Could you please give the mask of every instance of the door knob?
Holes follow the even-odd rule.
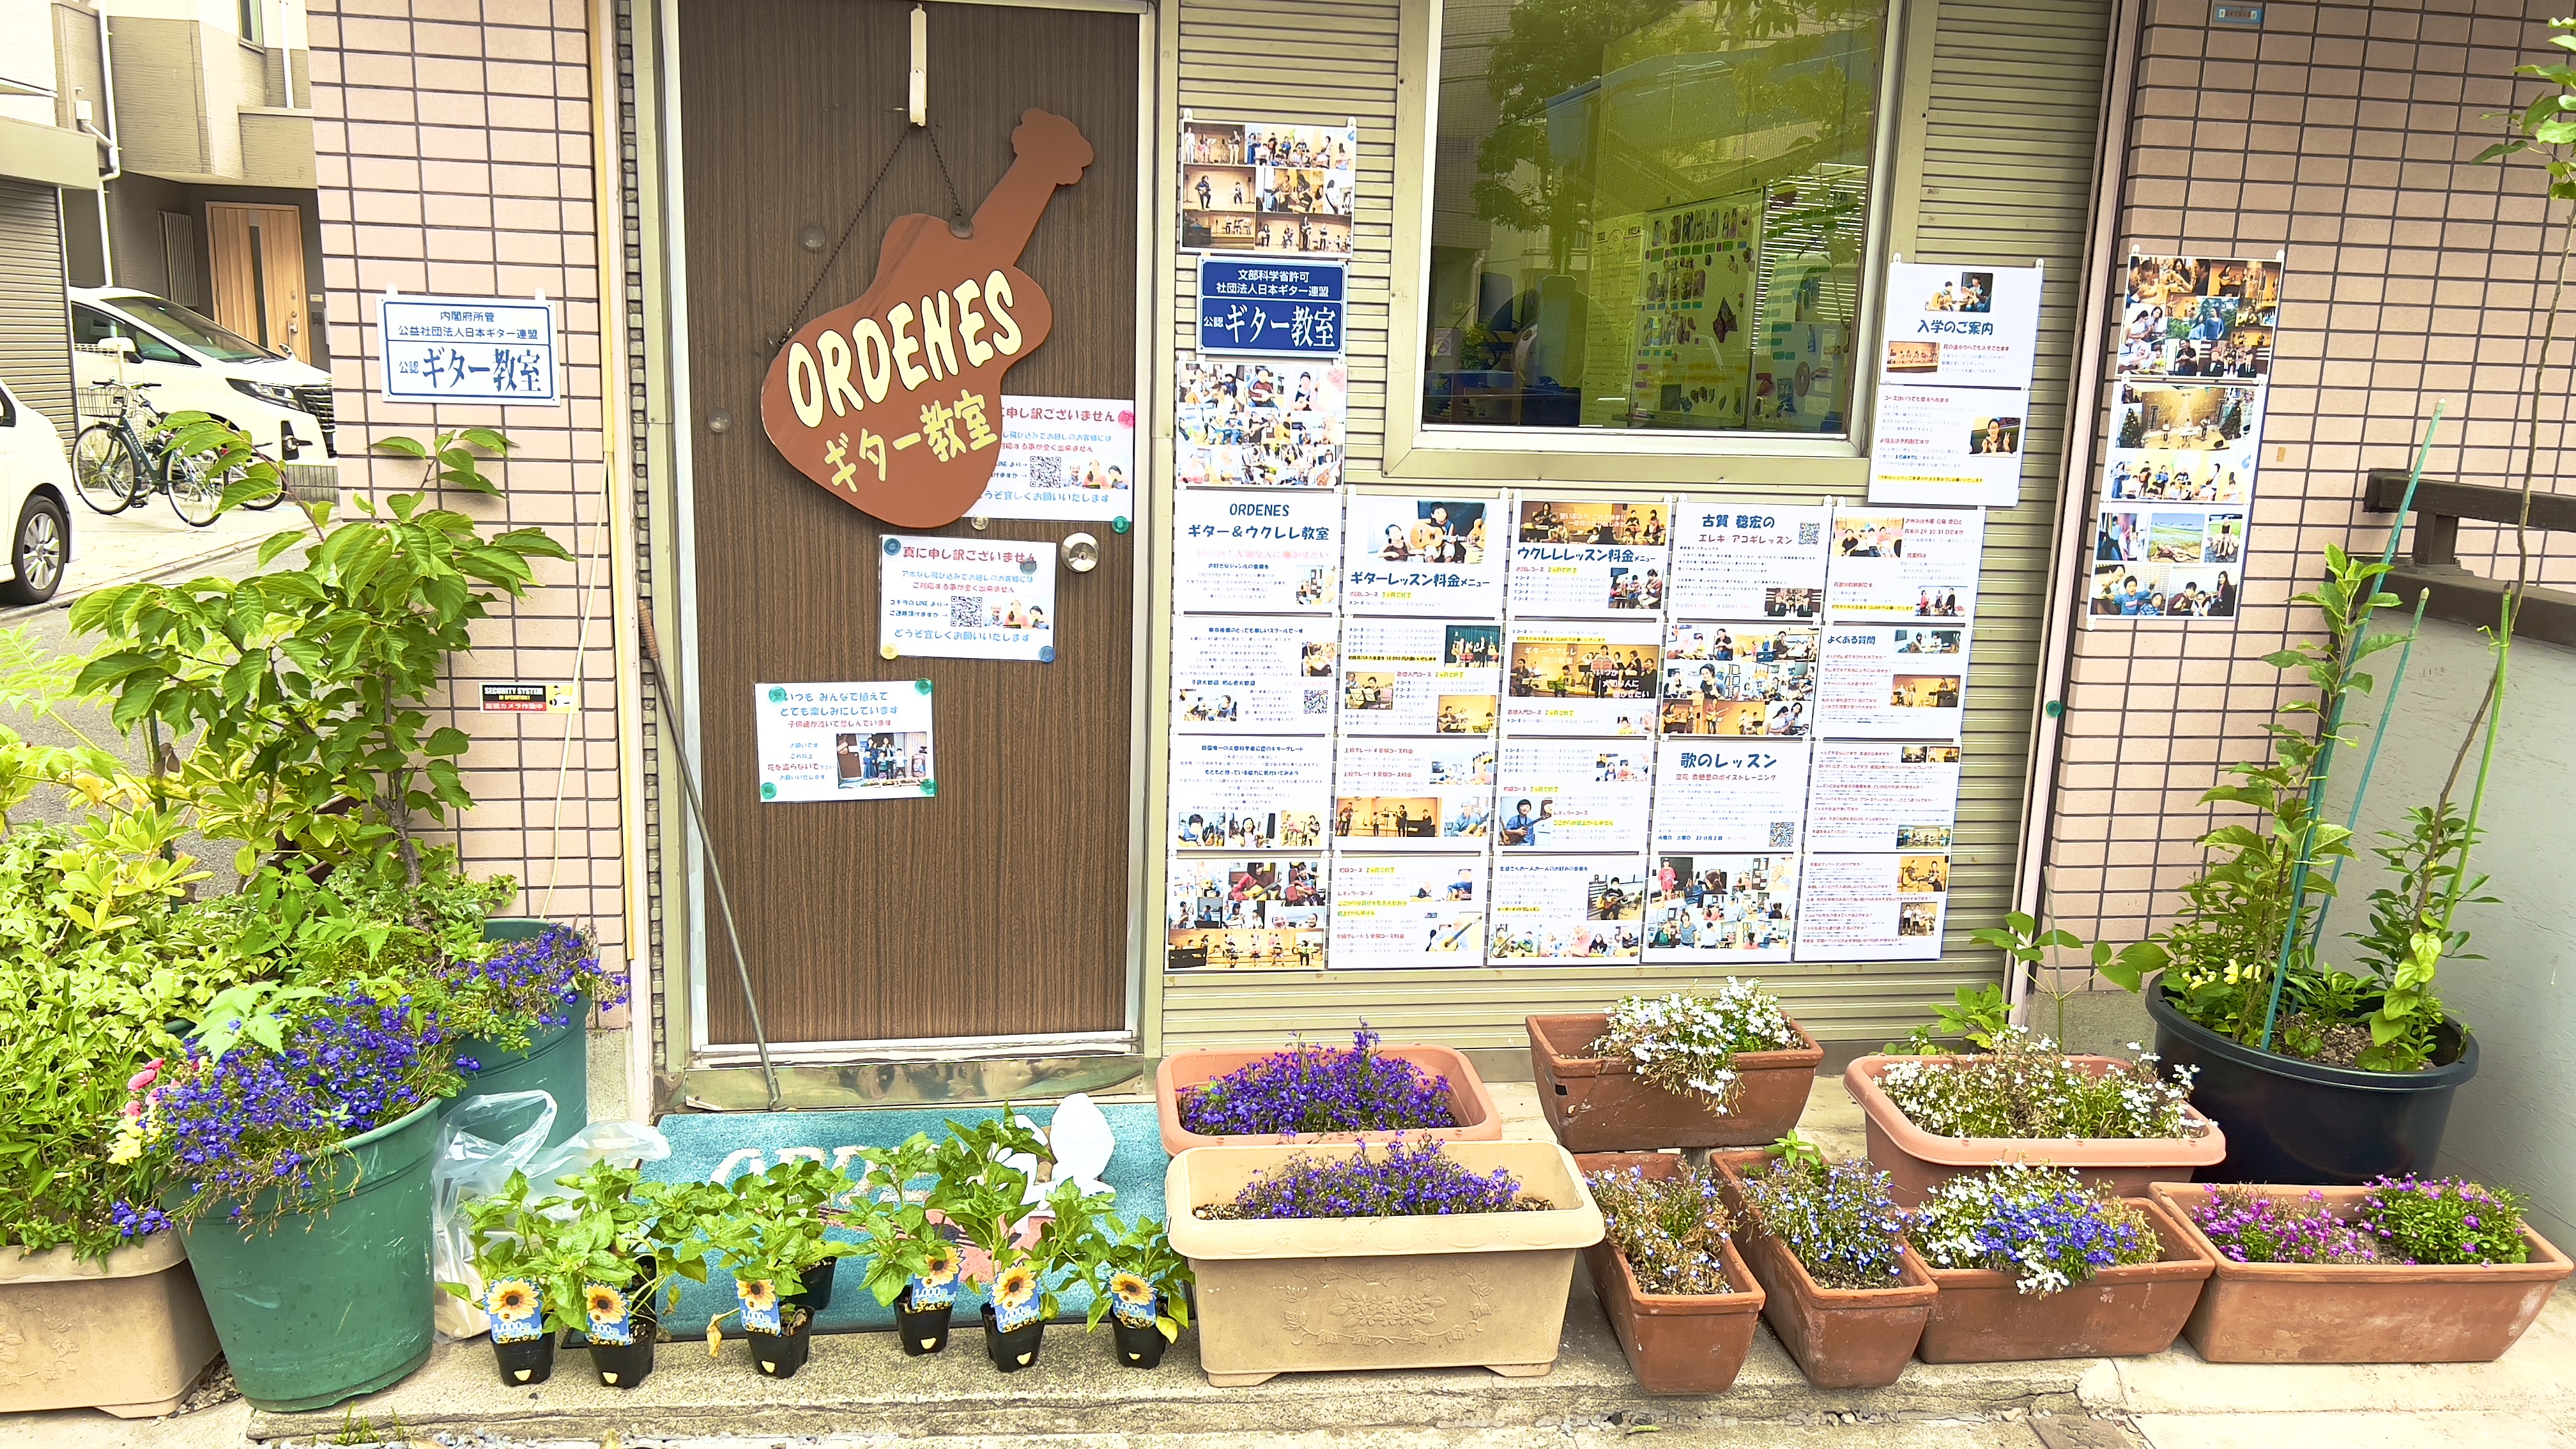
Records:
[[[1099,562],[1099,544],[1094,536],[1086,532],[1078,532],[1068,536],[1063,543],[1063,553],[1066,566],[1075,573],[1087,573],[1096,568]]]

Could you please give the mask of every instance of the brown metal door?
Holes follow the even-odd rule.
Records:
[[[931,533],[996,540],[1100,539],[1099,567],[1058,576],[1055,663],[880,657],[877,633],[879,524],[810,482],[781,459],[760,428],[761,387],[775,339],[806,318],[865,292],[888,224],[901,214],[969,215],[1012,162],[1011,129],[1032,106],[1075,120],[1097,153],[1080,183],[1056,192],[1019,263],[1054,300],[1054,333],[1008,374],[1011,394],[1135,399],[1139,17],[1051,8],[949,3],[928,6],[928,135],[906,142],[836,261],[831,249],[905,128],[911,6],[903,0],[682,0],[679,42],[694,534],[695,676],[709,833],[727,883],[773,1041],[878,1041],[1110,1032],[1127,1028],[1134,539],[1103,524],[994,521],[979,535],[964,521]],[[756,790],[755,683],[934,680],[937,796],[915,800],[764,804]],[[719,917],[704,931],[708,1041],[739,1044],[752,1039]]]

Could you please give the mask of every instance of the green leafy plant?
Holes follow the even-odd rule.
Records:
[[[2010,1025],[2009,1005],[2001,987],[1990,983],[1979,987],[1957,987],[1953,1003],[1935,1005],[1935,1021],[1927,1026],[1916,1026],[1906,1039],[1886,1044],[1883,1050],[1892,1055],[1946,1055],[1954,1049],[1943,1042],[1963,1040],[1981,1049],[1990,1049]]]
[[[570,1192],[543,1200],[537,1209],[561,1223],[550,1275],[543,1283],[550,1321],[558,1310],[567,1316],[564,1326],[579,1328],[586,1324],[585,1289],[593,1283],[624,1291],[631,1301],[666,1311],[676,1304],[681,1281],[707,1282],[710,1227],[733,1203],[730,1191],[703,1182],[665,1183],[643,1181],[639,1170],[601,1161],[557,1182]]]
[[[2468,863],[2476,832],[2446,799],[2409,811],[2407,830],[2382,833],[2392,844],[2374,848],[2393,880],[2370,894],[2372,912],[2369,930],[2349,937],[2360,944],[2360,958],[2378,984],[2377,1004],[2360,1017],[2370,1036],[2353,1064],[2374,1071],[2410,1071],[2429,1067],[2439,1044],[2436,1033],[2447,1014],[2433,986],[2441,961],[2484,959],[2467,951],[2470,934],[2451,925],[2456,905],[2493,903],[2496,898],[2479,894],[2488,877],[2468,875]],[[2356,1001],[2327,1017],[2348,1019],[2360,1003]]]
[[[765,1282],[780,1299],[809,1291],[808,1276],[843,1257],[867,1251],[862,1243],[829,1240],[833,1205],[857,1186],[843,1171],[810,1159],[786,1159],[759,1173],[747,1173],[735,1179],[727,1191],[730,1202],[717,1203],[710,1198],[703,1217],[703,1232],[729,1272],[743,1285]]]
[[[1190,1324],[1190,1293],[1196,1279],[1185,1258],[1171,1247],[1165,1224],[1142,1214],[1127,1222],[1104,1209],[1077,1243],[1074,1267],[1093,1294],[1087,1315],[1086,1332],[1096,1330],[1105,1317],[1125,1304],[1131,1314],[1139,1308],[1155,1313],[1155,1327],[1170,1342]]]
[[[893,1305],[915,1277],[945,1283],[959,1268],[959,1252],[933,1220],[927,1202],[928,1184],[935,1182],[940,1164],[939,1146],[925,1134],[917,1132],[898,1146],[864,1150],[861,1157],[867,1166],[842,1220],[862,1237],[869,1259],[864,1284],[882,1305]]]
[[[1006,1159],[1036,1162],[1046,1158],[1045,1141],[1004,1103],[996,1116],[968,1124],[949,1121],[947,1135],[933,1151],[935,1181],[926,1204],[954,1224],[962,1236],[989,1256],[989,1277],[980,1284],[996,1306],[1017,1308],[1035,1296],[1045,1317],[1053,1317],[1060,1304],[1044,1273],[1055,1250],[1021,1242],[1021,1229],[1034,1210],[1028,1194],[1032,1174]]]
[[[1971,933],[1973,941],[2001,950],[2013,964],[2010,970],[2026,975],[2032,985],[2049,995],[2055,1003],[2055,1043],[2066,1043],[2065,1002],[2079,987],[2051,986],[2044,974],[2052,950],[2074,951],[2097,974],[2135,993],[2146,975],[2162,968],[2169,959],[2164,948],[2148,941],[2115,950],[2107,941],[2088,944],[2064,929],[2039,930],[2040,921],[2025,912],[2008,913],[2004,926],[1983,928]],[[1977,1024],[1983,1035],[1970,1037],[1990,1050],[2004,1023],[1981,1019]],[[1995,1004],[2000,1004],[2001,989],[1988,988]],[[1961,989],[1963,1006],[1966,988]]]

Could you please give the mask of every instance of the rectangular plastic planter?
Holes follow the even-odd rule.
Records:
[[[93,1407],[122,1418],[154,1418],[174,1411],[217,1348],[216,1336],[177,1232],[164,1232],[112,1252],[105,1261],[79,1261],[68,1247],[22,1256],[15,1247],[0,1245],[0,1341],[15,1349],[10,1362],[0,1366],[0,1413]]]
[[[1175,1156],[1187,1149],[1214,1146],[1273,1146],[1288,1141],[1281,1134],[1203,1135],[1183,1129],[1179,1118],[1178,1090],[1201,1085],[1275,1053],[1274,1049],[1204,1048],[1184,1051],[1165,1057],[1157,1067],[1155,1089],[1162,1142],[1166,1152]],[[1426,1073],[1449,1082],[1451,1114],[1460,1125],[1453,1128],[1416,1128],[1402,1134],[1409,1140],[1500,1141],[1503,1132],[1500,1117],[1478,1074],[1462,1053],[1442,1045],[1379,1045],[1377,1054],[1410,1061]],[[1299,1144],[1391,1140],[1396,1132],[1299,1135]]]
[[[1939,1290],[1917,1352],[1926,1363],[1976,1363],[2067,1358],[2140,1356],[2165,1351],[2179,1335],[2215,1265],[2214,1259],[2165,1207],[2150,1197],[2127,1200],[2148,1213],[2163,1248],[2158,1262],[2103,1268],[2090,1280],[2055,1293],[2027,1296],[2016,1289],[2014,1274],[1994,1270],[1927,1268]]]
[[[1355,1154],[1352,1144],[1195,1148],[1175,1156],[1166,1174],[1166,1202],[1171,1242],[1196,1272],[1200,1360],[1214,1386],[1254,1385],[1284,1372],[1482,1366],[1514,1378],[1547,1374],[1558,1354],[1576,1252],[1601,1240],[1603,1221],[1569,1155],[1551,1142],[1461,1142],[1445,1149],[1463,1166],[1480,1174],[1505,1167],[1531,1192],[1555,1205],[1546,1210],[1437,1216],[1246,1221],[1200,1219],[1194,1208],[1231,1199],[1253,1175],[1302,1153],[1317,1159]]]
[[[1766,1153],[1752,1151],[1715,1154],[1710,1161],[1720,1169],[1729,1210],[1738,1225],[1737,1246],[1767,1295],[1763,1315],[1811,1383],[1824,1388],[1884,1387],[1897,1381],[1914,1354],[1938,1291],[1926,1267],[1908,1246],[1901,1249],[1902,1286],[1880,1289],[1832,1289],[1818,1284],[1794,1254],[1761,1228],[1748,1203],[1741,1171],[1760,1168],[1767,1160]]]
[[[2573,1265],[2569,1258],[2525,1224],[2531,1260],[2523,1264],[2444,1266],[2251,1264],[2227,1260],[2189,1218],[2205,1187],[2168,1181],[2151,1189],[2197,1246],[2214,1259],[2215,1270],[2183,1332],[2204,1360],[2227,1363],[2428,1363],[2489,1362],[2505,1354],[2532,1324]],[[2347,1213],[2369,1195],[2366,1187],[2263,1186],[2257,1191],[2298,1199],[2318,1190],[2338,1213]]]
[[[1855,1060],[1845,1072],[1845,1086],[1865,1115],[1869,1160],[1891,1174],[1893,1196],[1902,1207],[1918,1207],[1929,1189],[1963,1172],[1978,1171],[2011,1161],[2049,1164],[2076,1170],[2085,1181],[2105,1186],[2124,1197],[2145,1196],[2150,1181],[2186,1178],[2225,1159],[2227,1142],[2216,1124],[2186,1106],[2187,1119],[2203,1128],[2189,1138],[2143,1139],[1956,1138],[1936,1135],[1913,1124],[1880,1087],[1878,1077],[1890,1064],[1901,1061],[1954,1062],[1962,1058],[1866,1056]],[[2067,1060],[2098,1074],[2122,1063],[2117,1058],[2075,1055]]]
[[[1650,1293],[1642,1287],[1622,1252],[1607,1239],[1581,1251],[1604,1313],[1641,1387],[1650,1394],[1718,1394],[1732,1387],[1748,1353],[1766,1296],[1731,1240],[1722,1245],[1723,1270],[1733,1293],[1700,1295]],[[1576,1156],[1577,1168],[1586,1173],[1639,1169],[1650,1179],[1670,1178],[1682,1161],[1677,1155],[1658,1153],[1602,1153]]]
[[[1607,1026],[1607,1013],[1528,1016],[1526,1022],[1538,1098],[1558,1141],[1574,1153],[1653,1151],[1659,1149],[1745,1146],[1770,1143],[1794,1127],[1802,1115],[1824,1052],[1794,1019],[1790,1024],[1804,1045],[1796,1049],[1738,1054],[1733,1062],[1742,1079],[1735,1110],[1722,1115],[1703,1102],[1643,1081],[1626,1062],[1582,1055]]]

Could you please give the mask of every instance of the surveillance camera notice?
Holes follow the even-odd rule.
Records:
[[[755,684],[755,710],[760,799],[771,804],[876,798],[914,798],[936,794],[933,752],[931,681],[917,680],[882,683]]]
[[[488,713],[533,713],[554,714],[571,712],[576,708],[574,687],[570,682],[486,681],[480,684],[480,711]]]

